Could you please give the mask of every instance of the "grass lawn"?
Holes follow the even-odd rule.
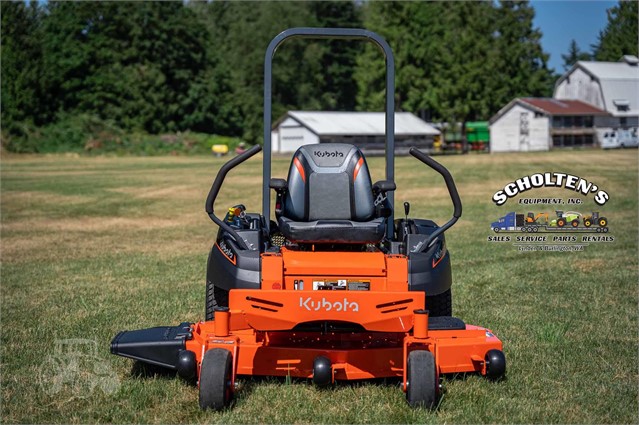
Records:
[[[204,199],[222,160],[208,157],[98,158],[5,156],[1,165],[1,363],[2,423],[407,423],[638,423],[638,269],[637,258],[638,212],[637,150],[611,151],[588,150],[525,154],[447,156],[438,158],[455,176],[464,207],[462,219],[447,235],[453,263],[453,310],[465,322],[490,327],[504,342],[508,365],[507,379],[494,384],[476,375],[445,378],[443,399],[437,412],[410,410],[396,381],[343,384],[321,391],[304,381],[243,380],[233,409],[220,413],[200,412],[197,402],[197,389],[169,376],[132,373],[133,361],[109,355],[109,341],[119,331],[198,320],[203,317],[205,268],[208,251],[217,231],[204,212]],[[592,243],[582,252],[519,252],[510,244],[488,242],[490,222],[510,211],[552,212],[552,206],[519,206],[516,199],[499,208],[491,202],[492,194],[517,177],[544,171],[568,172],[593,182],[611,195],[605,207],[596,207],[592,196],[571,195],[565,190],[538,189],[525,193],[526,197],[556,196],[581,198],[585,204],[569,208],[586,213],[602,210],[608,218],[614,243]],[[397,205],[410,199],[412,217],[430,217],[442,224],[453,210],[440,177],[410,157],[397,158]],[[253,212],[260,208],[261,163],[258,156],[230,174],[217,204],[218,211],[241,201]],[[68,339],[84,339],[85,359],[64,353],[65,346],[55,344]],[[83,384],[94,382],[96,376],[111,376],[112,392]],[[274,159],[275,174],[283,177],[290,159]],[[83,380],[55,381],[73,366]],[[368,165],[381,170],[382,158],[371,158]],[[91,353],[91,342],[97,343],[97,352]],[[81,350],[65,343],[67,351]]]

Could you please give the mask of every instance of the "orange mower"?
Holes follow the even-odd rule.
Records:
[[[394,58],[388,43],[377,34],[360,29],[292,28],[273,38],[266,51],[264,73],[264,147],[255,146],[222,165],[207,196],[205,211],[219,227],[217,238],[210,252],[207,271],[205,321],[181,325],[120,332],[111,342],[111,353],[177,371],[178,375],[198,384],[200,408],[219,410],[229,406],[241,376],[270,376],[308,378],[321,387],[338,381],[389,378],[399,378],[410,406],[436,408],[442,375],[471,372],[497,379],[503,376],[507,367],[501,341],[488,329],[467,324],[452,316],[450,255],[443,234],[461,217],[462,205],[452,177],[447,169],[414,147],[409,154],[443,176],[454,206],[453,217],[441,227],[426,219],[409,219],[410,203],[404,202],[405,217],[394,220]],[[287,179],[271,178],[271,70],[274,51],[283,41],[295,37],[357,39],[374,42],[386,56],[386,179],[372,184],[366,159],[356,146],[340,143],[324,143],[302,146],[294,153]],[[246,212],[242,204],[229,209],[223,220],[216,216],[213,205],[228,172],[264,149],[262,214]],[[274,220],[271,220],[271,190],[275,193]]]

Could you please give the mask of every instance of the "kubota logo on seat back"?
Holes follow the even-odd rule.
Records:
[[[305,309],[309,311],[329,311],[344,312],[348,311],[359,312],[359,306],[357,302],[349,302],[347,298],[343,298],[343,301],[330,302],[323,297],[321,300],[314,300],[310,297],[300,297],[300,308]]]
[[[314,151],[314,155],[320,157],[320,158],[329,157],[343,157],[345,153],[337,151],[331,151],[325,150],[323,151]]]

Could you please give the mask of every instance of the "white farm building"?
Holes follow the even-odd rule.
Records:
[[[639,127],[639,59],[635,56],[626,55],[618,62],[595,62],[579,61],[565,74],[556,82],[553,97],[557,99],[581,100],[606,111],[611,115],[605,123],[609,127],[616,128]]]
[[[602,147],[615,147],[615,143],[627,144],[636,146],[639,123],[639,60],[636,56],[626,55],[617,62],[599,62],[579,61],[555,83],[554,98],[582,100],[608,112],[609,116],[605,120],[601,119],[595,122],[597,136],[599,143]]]
[[[584,102],[576,100],[560,100],[548,98],[516,98],[508,104],[490,119],[490,152],[546,151],[554,147],[565,147],[588,146],[596,145],[595,120],[608,119],[609,113]]]
[[[626,55],[617,62],[578,61],[562,76],[556,82],[552,99],[544,98],[518,98],[513,100],[490,119],[490,152],[526,151],[545,150],[557,147],[590,146],[613,147],[618,141],[623,147],[622,136],[626,141],[633,140],[636,147],[637,129],[639,125],[639,60],[636,56]]]
[[[381,112],[337,112],[315,111],[290,111],[273,124],[272,137],[272,146],[273,152],[286,153],[296,151],[300,146],[317,143],[351,143],[370,153],[383,152],[385,144],[385,114]],[[411,113],[405,112],[395,112],[395,149],[397,153],[403,153],[413,146],[420,148],[431,148],[435,136],[441,132]]]

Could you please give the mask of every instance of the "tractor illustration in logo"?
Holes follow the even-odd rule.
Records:
[[[112,394],[117,390],[120,384],[117,376],[106,361],[98,356],[97,345],[96,341],[85,339],[64,339],[55,341],[53,354],[48,356],[40,367],[39,380],[40,385],[44,392],[52,396],[66,390],[70,392],[76,397],[83,398],[88,396],[98,387],[106,394]]]
[[[504,231],[518,232],[544,232],[575,231],[603,233],[608,233],[608,219],[600,214],[600,212],[593,212],[589,215],[585,215],[579,212],[573,211],[559,211],[555,211],[557,218],[551,220],[547,212],[538,213],[528,212],[526,215],[513,212],[507,214],[491,224],[491,229],[496,232]]]

